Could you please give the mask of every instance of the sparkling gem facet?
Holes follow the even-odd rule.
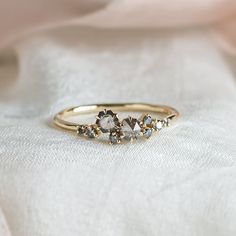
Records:
[[[150,138],[152,134],[152,129],[150,128],[148,129],[146,129],[143,134],[145,134],[143,135],[147,138]]]
[[[105,111],[100,111],[97,118],[96,123],[100,129],[103,133],[107,133],[113,131],[118,127],[120,126],[119,120],[116,115],[115,113],[114,113],[110,110],[103,110]]]
[[[145,115],[143,119],[143,124],[146,125],[150,125],[152,122],[152,117],[149,115]]]
[[[86,131],[85,132],[86,136],[90,138],[94,138],[98,136],[98,131],[95,127],[91,126],[87,126],[89,127],[86,127]]]
[[[157,120],[159,121],[156,121],[155,126],[156,131],[157,130],[161,130],[163,127],[163,122],[161,120]]]
[[[80,136],[81,135],[85,134],[86,128],[85,126],[79,126],[77,130],[77,132]]]
[[[101,127],[102,128],[107,130],[114,129],[116,125],[113,117],[112,116],[107,114],[108,115],[105,115],[100,119],[99,124]]]
[[[110,133],[109,138],[111,144],[116,144],[121,142],[121,137],[119,133],[113,132],[114,133]]]
[[[134,139],[132,138],[138,139],[136,138],[140,135],[141,129],[140,124],[138,120],[134,118],[129,117],[125,119],[124,119],[122,123],[123,127],[122,125],[122,132],[124,133],[124,137],[129,140]]]

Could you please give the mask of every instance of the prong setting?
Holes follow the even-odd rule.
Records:
[[[100,131],[98,127],[96,126],[98,125],[90,125],[86,127],[84,135],[89,138],[92,139],[96,138],[100,135]]]
[[[100,130],[104,133],[108,133],[114,131],[118,128],[120,127],[120,123],[116,113],[113,113],[112,110],[107,110],[105,109],[104,111],[100,111],[98,115],[97,116],[96,123]]]
[[[53,118],[53,122],[56,126],[65,130],[77,132],[78,135],[93,139],[105,135],[109,136],[110,143],[114,144],[118,143],[122,143],[126,140],[132,141],[141,137],[149,139],[154,133],[158,133],[164,128],[168,127],[172,121],[179,117],[179,113],[176,109],[169,106],[163,105],[159,105],[143,103],[112,103],[108,104],[106,103],[104,104],[97,104],[81,105],[67,108],[57,113]],[[119,120],[116,113],[114,113],[111,109],[124,112],[129,111],[136,112],[145,111],[163,117],[158,119],[154,118],[149,114],[144,114],[138,119],[130,117],[126,118],[122,120]],[[75,116],[86,115],[99,111],[95,122],[90,124],[82,124],[79,122],[67,119],[70,117]]]
[[[154,119],[148,114],[144,114],[138,119],[134,118],[130,116],[120,121],[119,120],[116,113],[111,110],[103,110],[98,113],[95,124],[87,125],[79,125],[77,131],[78,135],[82,135],[88,138],[93,139],[99,137],[101,133],[109,133],[109,141],[111,145],[120,144],[124,140],[132,142],[140,137],[144,137],[144,138],[148,139],[152,136],[155,131],[159,131],[165,127],[169,125],[168,119],[166,118],[162,120],[158,119]]]
[[[126,140],[133,141],[133,140],[139,138],[137,137],[141,135],[141,124],[139,120],[135,118],[133,118],[129,116],[129,117],[124,119],[122,122],[122,132],[124,133],[124,137]]]
[[[109,136],[110,144],[117,144],[121,143],[122,139],[124,136],[123,132],[119,129],[118,129],[115,131],[111,132]]]
[[[79,125],[77,129],[77,134],[80,135],[85,135],[86,129],[87,126],[85,125]]]

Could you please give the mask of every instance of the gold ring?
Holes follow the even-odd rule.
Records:
[[[141,103],[126,103],[122,104],[103,104],[83,105],[65,109],[55,115],[54,120],[54,124],[66,130],[73,131],[77,132],[78,135],[87,137],[91,139],[96,138],[103,134],[109,134],[109,140],[111,144],[115,144],[120,143],[123,141],[132,141],[140,137],[150,138],[154,132],[158,132],[164,128],[169,126],[170,122],[179,116],[179,112],[173,108],[168,106],[162,105],[157,105]],[[81,124],[76,122],[72,122],[67,119],[73,116],[80,116],[88,114],[94,113],[98,112],[95,122],[92,124]],[[128,112],[141,112],[141,117],[137,119],[130,116],[121,120],[117,117],[117,111]],[[156,117],[154,119],[152,113],[156,114]]]

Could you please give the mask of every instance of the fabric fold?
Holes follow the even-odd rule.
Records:
[[[192,31],[165,32],[130,30],[107,30],[70,28],[66,27],[65,32],[48,34],[42,40],[37,37],[26,42],[18,48],[19,68],[19,77],[8,91],[8,99],[0,100],[1,111],[0,118],[0,201],[10,220],[9,224],[12,235],[25,236],[75,236],[79,235],[116,236],[158,235],[163,236],[236,235],[235,219],[236,179],[235,171],[236,163],[235,136],[236,132],[235,113],[236,96],[234,78],[227,64],[204,30]],[[56,129],[51,124],[52,116],[61,109],[78,104],[124,102],[163,103],[174,107],[180,112],[180,119],[170,127],[147,141],[124,145],[112,146],[78,137],[72,133]],[[92,123],[97,114],[90,114]],[[6,90],[0,86],[0,95]],[[66,37],[62,39],[58,35]]]
[[[235,34],[235,29],[227,24],[223,25],[224,20],[236,14],[236,3],[232,0],[203,0],[199,1],[191,0],[159,1],[149,0],[129,0],[121,1],[115,0],[111,1],[105,0],[79,1],[69,0],[39,1],[30,1],[26,0],[19,2],[15,0],[10,1],[4,1],[0,3],[0,48],[12,44],[14,40],[23,38],[35,33],[45,30],[66,25],[74,24],[84,26],[110,28],[155,28],[159,29],[168,28],[179,28],[197,26],[204,26],[217,27],[217,25],[222,25],[222,30],[218,31],[221,35],[221,39],[224,39],[224,44],[235,45],[235,37],[231,35]],[[223,35],[228,31],[226,36]]]
[[[11,236],[8,225],[7,224],[6,220],[3,214],[3,212],[0,207],[0,236]]]

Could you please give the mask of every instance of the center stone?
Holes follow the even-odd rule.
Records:
[[[116,125],[113,117],[112,116],[107,114],[108,115],[104,115],[99,121],[99,126],[100,124],[101,128],[105,130],[109,130],[114,129]]]
[[[127,117],[129,118],[124,119],[122,125],[123,123],[122,128],[122,132],[123,132],[126,139],[130,140],[135,138],[136,140],[139,135],[140,135],[141,129],[139,122],[137,119],[131,117]]]

